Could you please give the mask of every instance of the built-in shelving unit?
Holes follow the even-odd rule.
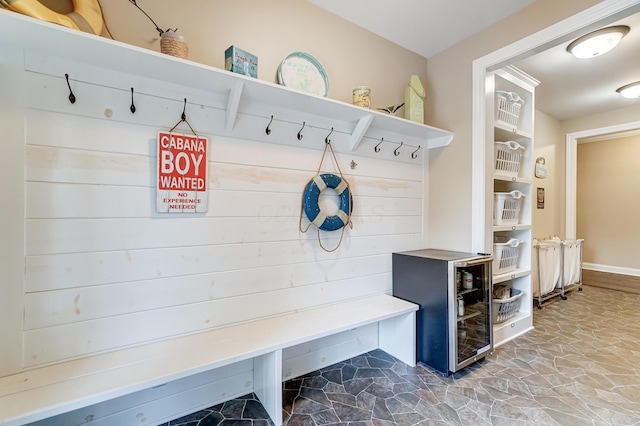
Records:
[[[338,132],[349,135],[347,151],[356,151],[365,136],[400,141],[427,149],[445,146],[452,142],[453,133],[373,110],[366,109],[332,99],[310,95],[282,86],[191,61],[168,56],[161,53],[63,27],[0,9],[0,32],[3,40],[20,40],[20,47],[75,62],[81,61],[92,66],[167,83],[176,83],[210,93],[225,112],[224,128],[220,131],[231,135],[234,131],[238,116],[242,114],[267,118],[273,115],[276,120],[291,123],[305,123],[321,127],[333,128]]]
[[[487,146],[487,154],[495,159],[494,152],[494,141],[506,142],[514,141],[525,148],[517,176],[509,175],[497,170],[495,164],[488,172],[492,174],[493,192],[509,192],[517,190],[524,194],[520,221],[516,224],[501,224],[494,221],[490,232],[495,242],[503,242],[508,239],[513,238],[520,240],[518,263],[515,269],[493,275],[493,285],[507,285],[523,293],[518,311],[514,316],[506,321],[493,325],[494,347],[506,342],[524,333],[532,328],[532,253],[532,207],[535,203],[535,197],[532,185],[534,135],[535,87],[540,83],[514,67],[509,66],[491,73],[490,78],[494,79],[495,92],[501,91],[516,93],[523,101],[517,125],[496,120],[497,113],[493,115],[493,140],[489,140]],[[494,109],[497,110],[497,101],[494,97]],[[496,203],[492,203],[494,210]]]

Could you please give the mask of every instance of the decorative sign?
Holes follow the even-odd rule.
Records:
[[[545,189],[540,187],[538,187],[537,190],[537,208],[540,209],[544,209],[545,197]]]
[[[539,157],[536,159],[535,168],[535,177],[542,179],[547,177],[547,171],[545,163],[546,161],[544,157]]]
[[[170,212],[193,213],[206,212],[208,207],[207,176],[207,161],[208,139],[200,136],[180,134],[160,131],[158,135],[157,212],[162,213]]]

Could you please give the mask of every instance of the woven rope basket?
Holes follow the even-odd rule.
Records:
[[[185,59],[188,59],[188,46],[184,41],[181,36],[178,36],[173,33],[165,32],[161,38],[160,42],[161,52],[169,55]]]

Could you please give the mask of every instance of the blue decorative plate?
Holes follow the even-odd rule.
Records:
[[[281,63],[278,68],[278,82],[282,85],[311,94],[328,97],[329,89],[329,80],[325,70],[316,58],[305,52],[298,51],[288,54]]]

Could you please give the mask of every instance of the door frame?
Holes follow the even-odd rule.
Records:
[[[626,16],[640,11],[640,0],[605,0],[585,10],[522,39],[473,61],[472,68],[472,212],[471,246],[473,252],[490,252],[492,247],[491,230],[492,217],[491,212],[492,201],[491,166],[490,156],[493,151],[493,147],[489,150],[487,141],[492,139],[492,131],[487,124],[490,120],[487,111],[487,96],[493,96],[493,87],[487,78],[489,72],[537,53],[556,45],[573,39],[583,34],[621,19]],[[573,209],[573,229],[575,229],[575,203]],[[575,189],[571,192],[575,195]]]
[[[578,139],[603,135],[620,132],[625,132],[640,129],[640,121],[636,121],[627,123],[585,130],[566,134],[566,177],[565,224],[566,239],[573,239],[577,238],[576,223],[577,225],[577,149]]]

